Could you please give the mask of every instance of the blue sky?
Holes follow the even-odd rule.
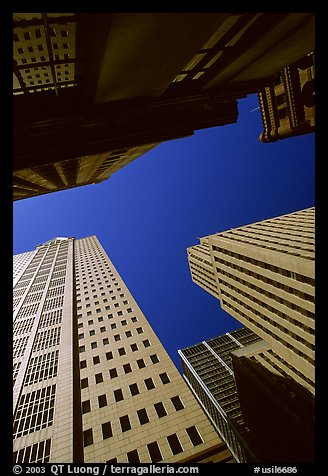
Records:
[[[220,308],[220,302],[191,281],[187,258],[186,248],[199,243],[199,237],[310,207],[315,206],[315,154],[314,133],[263,145],[257,139],[263,129],[256,94],[238,101],[239,116],[238,123],[196,131],[193,136],[163,143],[112,175],[109,180],[101,183],[58,192],[15,202],[13,209],[13,254],[32,250],[38,245],[56,236],[74,236],[78,238],[96,235],[174,362],[181,370],[177,350],[242,327],[239,323]]]

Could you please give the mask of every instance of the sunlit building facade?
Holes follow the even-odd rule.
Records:
[[[119,463],[208,462],[234,462],[233,457],[217,433],[173,363],[96,237],[92,236],[84,239],[56,238],[36,247],[34,251],[14,256],[13,303],[14,307],[13,382],[13,411],[14,419],[13,438],[14,462],[37,463],[88,463],[115,462]]]
[[[315,371],[315,315],[314,311],[315,291],[315,208],[306,209],[201,238],[199,245],[188,248],[188,260],[193,281],[219,299],[222,309],[254,332],[268,343],[272,350],[271,357],[275,360],[275,364],[300,383],[314,393]]]

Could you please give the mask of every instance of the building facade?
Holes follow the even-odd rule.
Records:
[[[272,83],[261,90],[258,95],[263,125],[264,129],[259,138],[262,143],[271,142],[286,138],[313,132],[315,131],[315,56],[313,51],[300,60],[286,67],[281,71],[274,75]]]
[[[190,247],[187,251],[191,275],[194,282],[219,299],[222,309],[255,333],[269,344],[275,364],[300,383],[314,393],[315,377],[315,316],[314,312],[315,290],[315,253],[314,249],[315,227],[315,208],[306,209],[201,238],[199,245]]]
[[[236,123],[238,118],[237,100],[258,92],[268,85],[274,74],[303,57],[314,49],[314,13],[245,13],[239,12],[201,13],[13,13],[13,155],[14,201],[73,187],[100,182],[122,167],[162,142],[192,135],[196,130]]]
[[[233,462],[233,457],[217,433],[181,376],[96,237],[92,236],[84,239],[56,238],[39,246],[33,251],[16,255],[14,259],[14,344],[13,407],[14,421],[13,438],[14,462],[94,463],[99,462],[135,463],[194,462]]]
[[[221,437],[226,443],[237,462],[242,463],[255,461],[255,457],[249,449],[247,442],[249,438],[249,431],[244,422],[240,408],[239,399],[235,382],[232,361],[232,351],[249,347],[253,343],[260,343],[260,347],[268,345],[253,332],[245,327],[217,337],[178,351],[181,360],[184,378],[192,390]]]

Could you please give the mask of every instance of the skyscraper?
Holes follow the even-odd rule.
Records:
[[[244,226],[201,238],[201,244],[188,248],[188,260],[193,281],[220,300],[221,308],[266,341],[272,349],[272,357],[278,366],[297,381],[314,393],[315,372],[314,363],[314,343],[315,321],[314,309],[315,283],[314,266],[315,262],[314,245],[314,230],[315,208],[303,210]]]
[[[236,330],[178,351],[181,360],[184,378],[194,393],[220,435],[225,442],[237,461],[241,463],[255,461],[256,459],[251,452],[247,444],[249,437],[249,431],[242,417],[234,375],[234,371],[232,363],[232,352],[238,349],[250,348],[250,344],[258,343],[260,348],[268,345],[263,340],[250,330],[246,328]]]
[[[56,238],[36,247],[34,251],[14,256],[14,387],[13,391],[14,431],[14,462],[116,462],[120,463],[153,462],[231,462],[234,458],[221,440],[171,360],[96,237],[81,238]]]

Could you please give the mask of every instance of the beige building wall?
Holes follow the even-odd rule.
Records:
[[[31,254],[17,255],[16,263],[20,273],[14,284],[14,300],[18,301],[14,308],[14,444],[14,462],[28,462],[32,463],[105,462],[131,463],[138,462],[233,462],[232,455],[219,437],[181,376],[97,239],[94,235],[86,239],[58,238],[39,246]]]
[[[315,324],[314,310],[315,284],[314,268],[315,263],[314,244],[314,230],[315,208],[304,210],[219,233],[202,239],[203,244],[207,242],[216,279],[217,291],[222,308],[244,325],[260,336],[270,345],[276,359],[299,381],[314,393],[315,370],[314,354],[315,344],[314,340]],[[192,279],[201,285],[191,266]],[[193,252],[193,246],[187,250],[189,257]],[[206,267],[203,274],[209,274]]]

